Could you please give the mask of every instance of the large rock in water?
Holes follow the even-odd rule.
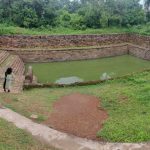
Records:
[[[106,80],[111,79],[111,76],[106,73],[103,73],[101,77],[100,76],[100,80]]]
[[[27,72],[25,76],[25,82],[28,83],[32,83],[33,81],[33,71],[32,66],[29,66]]]
[[[61,84],[67,84],[65,85],[76,83],[83,82],[83,79],[82,79],[78,77],[75,76],[71,77],[61,78],[55,81],[57,82],[54,83]]]

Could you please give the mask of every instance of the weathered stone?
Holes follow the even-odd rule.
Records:
[[[10,53],[19,55],[25,62],[45,62],[62,61],[73,60],[92,59],[106,57],[116,56],[126,54],[130,54],[141,58],[150,60],[149,54],[145,55],[150,47],[150,36],[144,36],[133,34],[108,34],[106,35],[63,35],[41,36],[24,36],[20,35],[10,36],[0,36],[0,45],[1,49],[9,51]],[[74,47],[78,47],[79,48],[74,48]],[[86,48],[81,48],[81,47],[85,47]],[[93,46],[95,47],[90,47]]]
[[[127,41],[127,34],[111,34],[109,35],[61,35],[43,36],[23,36],[19,35],[13,36],[0,36],[0,47],[13,48],[33,48],[37,47],[46,48],[57,48],[72,47],[91,46],[99,46],[111,44],[115,44],[122,43]]]
[[[31,50],[33,49],[27,50],[22,50],[10,49],[12,50],[7,49],[10,53],[19,55],[23,60],[25,62],[45,62],[62,61],[75,60],[92,59],[108,57],[117,56],[121,55],[128,54],[127,48],[127,44],[121,44],[117,45],[112,45],[95,48],[73,49],[52,50]]]

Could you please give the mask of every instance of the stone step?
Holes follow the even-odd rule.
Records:
[[[20,75],[24,74],[25,68],[24,64],[21,59],[17,56],[11,67],[13,68],[15,74]]]
[[[11,63],[13,62],[15,58],[14,59],[15,56],[14,55],[10,55],[2,64],[1,62],[0,73],[0,74],[4,74],[7,68],[10,67],[11,67]]]
[[[12,67],[13,69],[14,74],[20,75],[18,74],[22,75],[24,72],[24,67],[25,69],[23,62],[21,62],[21,60],[18,56],[12,55],[11,55],[5,60],[6,61],[2,63],[0,69],[0,74],[3,74],[5,72],[8,67]]]
[[[10,54],[9,53],[5,51],[1,51],[0,54],[0,65],[8,58]]]

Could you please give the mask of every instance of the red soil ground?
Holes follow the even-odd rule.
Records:
[[[97,132],[102,128],[103,124],[103,123],[107,118],[108,117],[107,112],[100,108],[100,103],[99,99],[93,96],[76,93],[77,94],[73,94],[66,96],[62,97],[62,98],[54,103],[53,107],[53,111],[50,116],[49,118],[46,122],[46,124],[53,128],[58,130],[61,131],[81,137],[94,140],[101,140],[96,137]]]

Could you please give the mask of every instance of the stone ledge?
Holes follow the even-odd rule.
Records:
[[[61,51],[76,50],[84,50],[88,49],[86,50],[91,49],[96,49],[105,48],[114,47],[125,46],[129,44],[130,43],[123,43],[119,44],[112,44],[108,45],[96,46],[89,46],[85,47],[87,46],[83,47],[72,47],[58,48],[52,48],[54,49],[50,48],[45,48],[47,49],[40,47],[42,48],[38,47],[40,48],[23,48],[25,49],[19,48],[14,48],[0,47],[0,50],[7,51]]]

